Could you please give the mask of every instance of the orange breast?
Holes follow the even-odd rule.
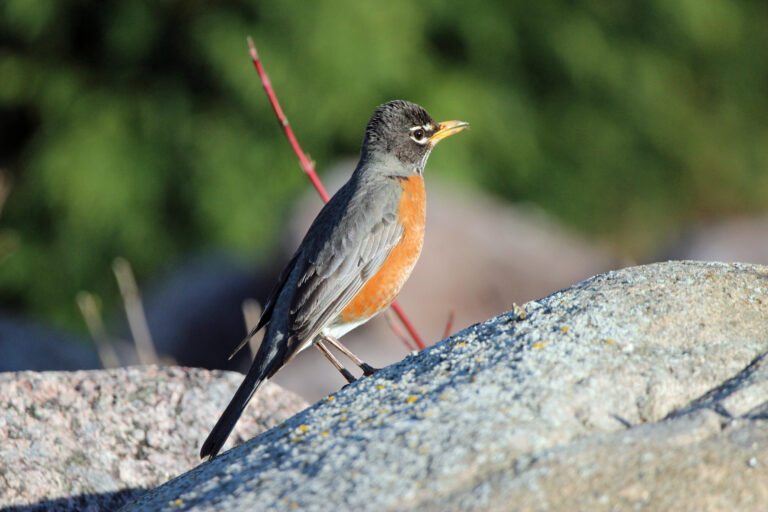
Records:
[[[398,218],[404,229],[400,242],[392,250],[377,273],[368,280],[360,291],[341,313],[339,318],[342,323],[355,322],[369,318],[385,309],[395,299],[414,267],[422,249],[424,233],[426,200],[423,178],[419,176],[413,176],[401,182],[403,189],[398,208]]]

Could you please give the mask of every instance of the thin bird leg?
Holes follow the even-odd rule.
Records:
[[[340,362],[320,340],[316,340],[314,344],[321,352],[342,375],[350,384],[356,380],[355,378]]]
[[[319,337],[325,340],[341,352],[351,360],[359,367],[362,369],[365,376],[369,376],[379,370],[371,366],[364,362],[348,349],[341,344],[337,339],[320,333]]]

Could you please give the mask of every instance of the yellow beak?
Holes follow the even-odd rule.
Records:
[[[469,123],[468,122],[452,120],[439,123],[438,125],[438,129],[429,139],[429,143],[433,145],[443,139],[460,132],[469,127]]]

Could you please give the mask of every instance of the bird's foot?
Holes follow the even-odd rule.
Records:
[[[343,387],[345,387],[350,384],[356,381],[356,378],[345,368],[343,368],[339,370],[343,377],[347,380],[348,384]]]
[[[365,376],[370,376],[379,371],[379,369],[373,367],[366,363],[362,363],[360,366]]]

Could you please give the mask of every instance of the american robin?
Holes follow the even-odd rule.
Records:
[[[265,306],[259,322],[238,349],[258,330],[266,326],[264,339],[244,380],[201,448],[201,458],[215,458],[255,391],[300,351],[314,344],[351,383],[354,379],[321,341],[327,341],[347,356],[369,376],[375,370],[340,344],[337,339],[387,308],[399,293],[419,257],[423,242],[426,202],[423,172],[429,154],[439,141],[468,127],[468,123],[460,121],[435,122],[421,106],[405,101],[397,100],[378,106],[367,125],[359,162],[350,178],[323,208],[313,222],[298,249],[282,273]]]

